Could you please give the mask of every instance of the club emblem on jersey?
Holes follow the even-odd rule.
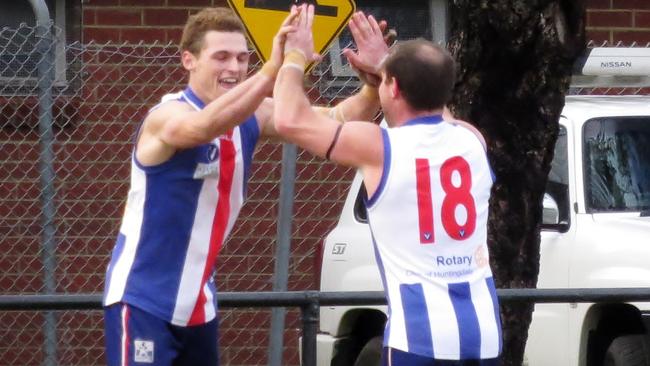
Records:
[[[135,339],[134,342],[134,361],[141,363],[154,363],[154,342],[149,340],[143,340]]]
[[[206,153],[204,160],[202,160],[206,162],[201,162],[197,164],[193,177],[195,179],[215,178],[216,180],[219,176],[219,163],[218,159],[220,154],[219,151],[219,147],[216,143],[212,143],[207,146]]]
[[[215,144],[210,144],[208,147],[207,154],[207,158],[209,162],[211,162],[217,160],[219,156],[219,147]]]
[[[485,248],[485,245],[481,245],[475,250],[474,255],[476,265],[480,268],[488,265],[488,261],[487,252]]]

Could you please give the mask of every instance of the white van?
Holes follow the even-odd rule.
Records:
[[[539,288],[603,288],[650,287],[650,96],[568,96],[560,121],[560,132],[544,201]],[[650,365],[650,303],[560,303],[536,305],[526,347],[525,364],[545,366],[554,365]],[[360,197],[361,179],[357,174],[351,186],[337,226],[326,238],[323,244],[320,291],[383,291],[377,267],[366,216]],[[317,338],[318,366],[353,365],[377,365],[386,317],[386,308],[382,306],[323,306],[320,312],[320,332]]]

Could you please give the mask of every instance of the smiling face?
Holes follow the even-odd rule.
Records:
[[[248,67],[249,52],[245,35],[245,28],[242,22],[230,8],[224,7],[216,7],[212,8],[206,8],[189,17],[183,31],[180,44],[181,54],[181,59],[183,66],[190,73],[189,84],[193,91],[206,103],[213,101],[244,80],[246,76]]]
[[[246,37],[241,33],[235,32],[208,31],[204,36],[203,44],[197,56],[187,50],[183,52],[182,59],[184,67],[191,72],[189,83],[193,90],[207,103],[217,98],[236,86],[246,78],[250,54],[247,45]]]

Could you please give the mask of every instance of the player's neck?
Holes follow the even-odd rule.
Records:
[[[411,108],[403,108],[393,120],[394,122],[391,127],[398,127],[403,125],[409,121],[418,118],[429,116],[437,115],[441,115],[443,111],[442,109],[424,110],[415,110]]]
[[[194,80],[191,77],[187,84],[192,90],[197,97],[203,101],[206,105],[218,98],[221,95],[216,95],[214,90],[211,90],[211,88],[207,88],[201,83]]]

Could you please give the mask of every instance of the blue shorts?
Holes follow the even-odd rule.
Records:
[[[500,358],[486,359],[458,360],[440,360],[422,356],[406,352],[392,348],[385,347],[383,348],[381,365],[384,366],[499,366],[500,362]]]
[[[217,349],[218,335],[218,320],[216,319],[202,325],[186,327],[176,326],[137,308],[123,303],[118,303],[104,308],[105,335],[107,366],[129,366],[133,365],[160,366],[175,366],[186,365],[209,366],[219,366]]]

